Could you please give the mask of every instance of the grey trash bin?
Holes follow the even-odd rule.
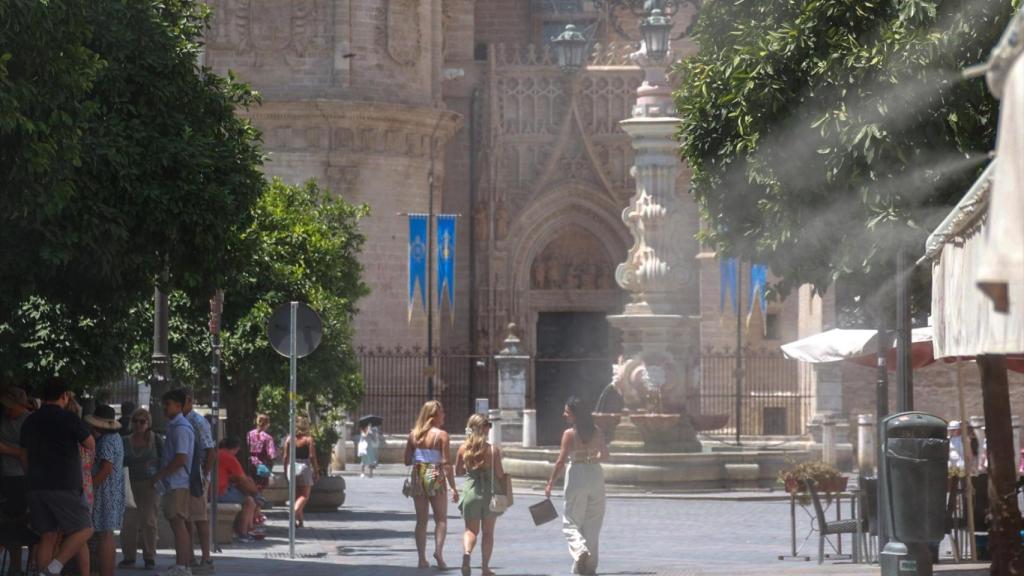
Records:
[[[946,435],[946,421],[933,415],[917,412],[896,414],[885,420],[885,454],[894,539],[907,543],[941,542],[945,534],[949,444]]]

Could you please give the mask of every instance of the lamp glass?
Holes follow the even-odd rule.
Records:
[[[554,45],[557,59],[560,67],[568,69],[577,69],[583,67],[584,53],[587,42],[586,38],[577,29],[573,24],[569,24],[561,34],[551,41]]]
[[[671,18],[664,16],[661,10],[654,9],[647,18],[643,19],[640,26],[641,31],[648,55],[655,60],[659,60],[663,58],[667,55],[669,47],[669,40],[673,24]]]

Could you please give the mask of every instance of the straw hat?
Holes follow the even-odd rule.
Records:
[[[96,406],[94,413],[89,415],[84,418],[85,422],[96,428],[106,430],[121,430],[121,425],[116,419],[116,414],[114,410],[111,406],[101,404]]]
[[[17,387],[11,387],[0,393],[0,401],[5,407],[13,409],[17,407],[28,409],[32,408],[26,393],[24,389]]]

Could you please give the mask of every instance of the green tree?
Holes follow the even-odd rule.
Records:
[[[14,0],[0,3],[0,191],[0,365],[8,378],[26,378],[61,371],[95,383],[116,370],[125,342],[106,338],[121,331],[131,307],[151,295],[154,279],[167,269],[171,284],[194,297],[210,293],[223,277],[233,276],[244,256],[234,244],[248,225],[262,182],[258,132],[235,112],[255,102],[255,94],[242,84],[196,66],[201,34],[209,16],[204,3],[193,0],[125,2],[121,0]],[[59,315],[59,325],[38,320]]]
[[[270,347],[265,330],[274,307],[292,300],[304,301],[319,312],[324,325],[324,337],[317,351],[299,362],[300,404],[318,412],[335,407],[352,406],[362,397],[362,378],[352,343],[352,325],[358,299],[368,294],[358,256],[365,238],[357,226],[368,208],[351,204],[311,182],[293,187],[276,180],[267,186],[253,209],[252,225],[241,236],[247,246],[248,262],[240,273],[224,281],[225,300],[222,324],[223,399],[230,416],[228,427],[232,434],[243,435],[259,404],[268,409],[287,405],[288,362]],[[209,386],[210,341],[206,328],[209,310],[207,300],[191,300],[181,293],[172,294],[171,348],[176,380],[204,390]],[[135,350],[135,366],[142,370],[148,358],[147,346]],[[274,418],[280,420],[287,413],[274,408]]]
[[[705,240],[723,252],[768,263],[780,280],[775,288],[783,294],[805,282],[823,291],[839,278],[848,300],[863,303],[892,276],[895,247],[902,244],[919,254],[926,234],[965,191],[994,143],[996,105],[981,81],[958,82],[959,70],[984,60],[1014,10],[1009,0],[813,0],[712,0],[704,4],[693,36],[699,52],[676,67],[681,83],[675,95],[682,122],[680,133],[681,155],[693,170],[693,193],[709,225]]]

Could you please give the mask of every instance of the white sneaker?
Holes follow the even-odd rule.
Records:
[[[175,565],[165,572],[164,572],[162,576],[192,576],[191,570],[187,567],[183,567]]]

